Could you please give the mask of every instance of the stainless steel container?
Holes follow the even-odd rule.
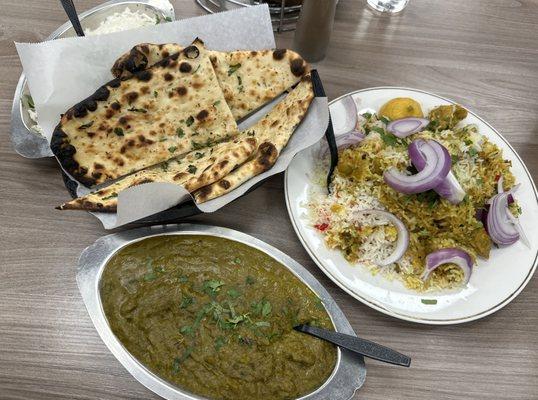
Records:
[[[11,138],[15,151],[22,156],[28,158],[40,158],[53,156],[47,140],[38,133],[30,129],[32,123],[29,115],[27,106],[24,101],[26,95],[30,94],[24,72],[20,77],[16,88],[12,106]],[[167,0],[112,0],[79,14],[82,28],[95,29],[110,15],[128,8],[132,11],[138,10],[143,13],[161,19],[175,20],[174,9]],[[66,22],[53,32],[46,40],[77,36],[70,22]]]
[[[161,379],[146,368],[129,353],[114,335],[109,326],[101,303],[99,286],[102,273],[107,263],[116,252],[125,246],[149,237],[165,235],[201,235],[221,237],[243,243],[264,252],[286,267],[299,279],[318,295],[330,316],[337,331],[353,335],[355,334],[346,317],[326,290],[306,269],[284,253],[262,241],[243,233],[225,228],[191,224],[163,225],[136,229],[113,234],[101,238],[83,251],[79,260],[77,275],[77,283],[86,307],[95,327],[105,344],[123,366],[142,384],[152,391],[166,399],[183,400],[205,399],[185,391]],[[314,392],[302,397],[301,400],[349,400],[365,381],[366,370],[363,358],[339,349],[335,369],[327,381]]]

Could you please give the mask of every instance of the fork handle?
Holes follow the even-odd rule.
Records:
[[[60,0],[61,3],[75,31],[78,36],[85,36],[73,2],[72,0]]]

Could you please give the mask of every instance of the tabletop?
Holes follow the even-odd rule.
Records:
[[[67,196],[57,164],[53,159],[25,160],[13,151],[9,138],[11,104],[16,83],[22,70],[13,41],[32,42],[42,40],[67,19],[58,2],[35,0],[0,0],[0,169],[2,177],[0,189],[0,399],[151,399],[157,397],[133,379],[105,347],[93,327],[76,286],[75,268],[80,252],[105,232],[97,220],[87,213],[54,211]],[[402,14],[390,17],[378,16],[366,8],[365,0],[340,0],[329,50],[326,59],[316,65],[330,99],[360,88],[391,85],[420,88],[458,101],[475,111],[500,131],[521,155],[535,180],[538,176],[538,28],[538,0],[413,0]],[[457,326],[424,326],[395,319],[373,310],[355,300],[336,286],[318,269],[302,247],[291,226],[285,206],[282,175],[278,175],[247,196],[213,214],[190,218],[189,221],[224,226],[248,233],[280,249],[308,268],[332,294],[360,336],[379,342],[412,356],[412,368],[404,369],[367,361],[367,382],[354,398],[367,400],[413,399],[538,399],[538,279],[533,279],[517,299],[500,311],[481,320]],[[205,13],[191,0],[174,0],[176,15],[181,18]],[[276,35],[278,47],[291,47],[293,32]],[[77,0],[79,13],[96,5],[99,0]]]

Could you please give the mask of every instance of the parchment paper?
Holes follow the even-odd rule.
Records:
[[[110,68],[116,59],[135,45],[142,42],[165,43],[175,42],[187,46],[197,37],[201,38],[209,49],[226,51],[239,49],[260,50],[275,47],[273,30],[267,4],[250,7],[133,30],[89,37],[60,39],[36,44],[16,43],[17,48],[44,132],[49,141],[62,113],[76,103],[92,94],[98,87],[112,78]],[[113,214],[107,213],[93,213],[102,223],[105,229],[112,229],[154,214],[191,199],[190,194],[182,187],[168,183],[147,183],[120,192],[118,198],[118,212]],[[315,98],[305,118],[272,168],[227,194],[198,206],[202,212],[213,212],[237,198],[258,182],[272,175],[284,171],[295,154],[301,150],[317,142],[323,135],[327,126],[329,116],[327,98]],[[277,100],[266,106],[240,124],[240,129],[245,129],[261,118],[276,104]],[[79,184],[78,195],[86,194],[89,190]]]

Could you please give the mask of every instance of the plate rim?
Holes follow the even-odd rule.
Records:
[[[302,245],[314,262],[330,280],[355,299],[368,306],[386,315],[403,320],[425,325],[453,325],[465,323],[477,320],[488,316],[503,308],[516,298],[527,285],[537,269],[538,263],[538,251],[534,258],[533,265],[529,270],[525,278],[515,291],[495,305],[481,312],[465,317],[449,319],[435,319],[421,318],[387,309],[382,303],[374,302],[350,290],[347,286],[331,273],[329,268],[325,267],[323,263],[309,246],[299,230],[298,223],[293,217],[290,198],[288,188],[289,180],[288,168],[285,172],[284,181],[285,200],[289,218],[294,230]],[[447,98],[425,90],[399,86],[377,86],[357,90],[346,93],[334,99],[329,103],[329,107],[343,98],[349,96],[359,93],[377,90],[402,90],[421,93],[432,96],[452,104],[459,104],[456,102]],[[471,109],[465,106],[468,112],[487,126],[505,143],[522,165],[523,169],[531,184],[535,200],[538,204],[538,192],[534,181],[526,165],[520,156],[505,137],[501,134],[490,124]]]

